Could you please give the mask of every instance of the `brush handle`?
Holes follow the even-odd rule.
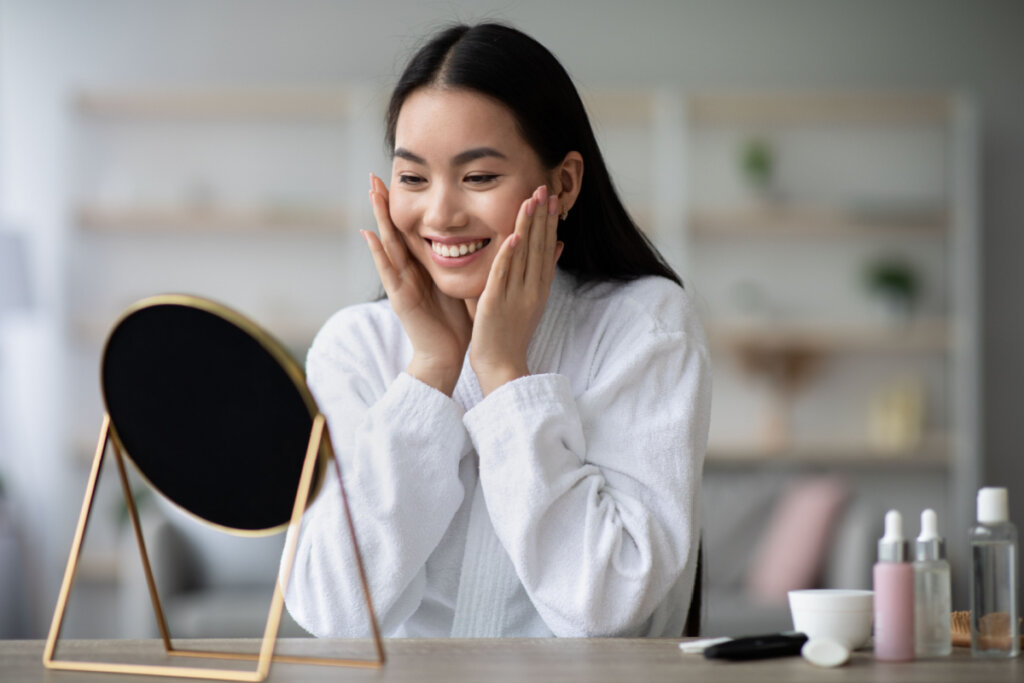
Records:
[[[790,632],[738,638],[706,648],[703,655],[708,659],[747,660],[799,655],[802,647],[807,641],[807,636],[802,633],[794,633]]]

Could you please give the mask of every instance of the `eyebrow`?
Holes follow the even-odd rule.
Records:
[[[501,152],[491,147],[479,147],[464,151],[454,156],[451,161],[451,166],[460,166],[477,159],[488,157],[493,157],[501,159],[507,159],[507,156]],[[422,165],[427,165],[426,160],[410,151],[400,147],[395,149],[394,156]]]

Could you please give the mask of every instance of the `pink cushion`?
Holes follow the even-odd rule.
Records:
[[[755,552],[747,576],[747,588],[752,598],[765,603],[786,603],[788,590],[814,588],[823,568],[830,541],[830,534],[849,493],[848,487],[841,479],[828,476],[804,478],[793,483],[782,495],[776,505]]]

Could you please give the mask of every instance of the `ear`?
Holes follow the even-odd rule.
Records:
[[[571,209],[575,203],[581,188],[583,173],[583,157],[578,151],[569,151],[565,157],[552,171],[552,184],[553,192],[558,198],[560,213]]]

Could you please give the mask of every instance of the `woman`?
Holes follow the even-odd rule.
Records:
[[[339,311],[319,333],[308,355],[307,379],[328,422],[342,468],[376,610],[385,636],[679,636],[693,591],[699,532],[699,488],[710,410],[710,370],[702,329],[678,278],[636,229],[616,195],[579,97],[564,69],[542,45],[512,28],[487,24],[442,30],[413,56],[392,96],[387,117],[387,142],[394,158],[390,189],[371,175],[370,196],[380,235],[364,232],[388,299]],[[304,519],[286,604],[297,622],[318,636],[366,636],[359,577],[348,550],[344,517],[336,487],[328,486]]]

